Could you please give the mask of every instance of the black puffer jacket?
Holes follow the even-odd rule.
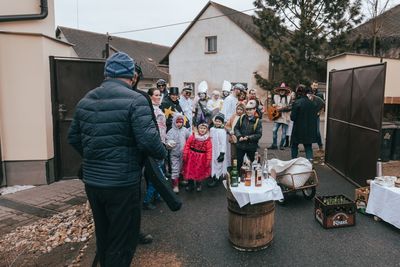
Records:
[[[234,133],[238,140],[237,144],[237,148],[247,151],[256,151],[258,147],[258,142],[262,135],[262,121],[254,116],[250,118],[250,117],[245,114],[239,118],[236,124],[234,129]],[[240,137],[245,137],[248,136],[248,140],[244,141],[239,141]]]
[[[69,131],[68,141],[83,156],[83,180],[86,184],[97,187],[110,188],[132,186],[140,183],[142,166],[146,155],[161,159],[165,158],[167,152],[161,142],[159,134],[152,119],[152,115],[150,107],[144,96],[132,90],[128,84],[116,79],[104,80],[101,86],[90,91],[77,105],[75,115]]]

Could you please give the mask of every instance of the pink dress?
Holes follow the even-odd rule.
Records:
[[[184,151],[183,166],[183,175],[185,180],[189,180],[202,181],[208,178],[211,174],[212,145],[210,137],[208,135],[204,136],[199,136],[196,134],[192,134],[188,139],[185,145]]]

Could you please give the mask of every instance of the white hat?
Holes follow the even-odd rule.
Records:
[[[244,91],[245,93],[246,89],[245,86],[243,84],[239,83],[238,83],[234,85],[233,88],[234,89],[239,89],[240,91]]]
[[[232,87],[231,83],[228,81],[224,80],[223,83],[222,87],[222,91],[225,91],[230,92]]]
[[[255,100],[251,100],[249,101],[248,101],[246,105],[246,109],[249,109],[256,108],[257,103],[256,102]]]
[[[207,93],[208,89],[208,85],[206,81],[201,81],[203,82],[200,82],[198,87],[198,91],[199,95],[201,93]]]

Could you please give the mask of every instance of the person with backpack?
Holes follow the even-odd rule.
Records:
[[[246,109],[245,113],[239,119],[234,128],[234,132],[237,139],[236,149],[238,166],[237,167],[239,171],[243,163],[243,158],[246,153],[248,157],[253,162],[255,154],[258,148],[258,143],[262,135],[262,123],[259,118],[254,115],[257,104],[255,100],[250,100],[246,105]]]

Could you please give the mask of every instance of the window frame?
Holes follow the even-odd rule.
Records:
[[[217,53],[218,49],[218,39],[216,35],[212,35],[214,36],[206,36],[205,39],[205,54],[213,54]],[[213,48],[216,50],[209,50]],[[212,40],[215,40],[213,44],[212,41]],[[214,43],[215,49],[213,46]]]

